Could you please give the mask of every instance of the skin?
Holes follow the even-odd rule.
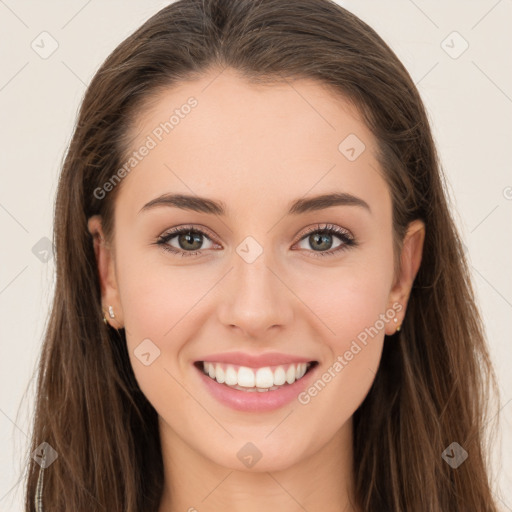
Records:
[[[141,388],[158,413],[165,472],[165,488],[159,512],[195,510],[202,511],[250,512],[270,509],[288,512],[303,510],[353,511],[352,416],[370,389],[379,364],[385,334],[392,335],[403,320],[413,280],[420,266],[425,226],[418,220],[410,225],[402,248],[400,273],[393,274],[392,211],[390,195],[375,156],[376,141],[353,106],[315,81],[302,80],[276,85],[251,85],[230,68],[210,71],[197,81],[186,82],[160,93],[134,124],[132,150],[137,149],[156,126],[193,95],[199,103],[123,180],[115,206],[115,235],[109,243],[98,238],[95,245],[102,288],[103,309],[112,304],[116,319],[107,318],[113,327],[125,327],[132,367]],[[296,401],[268,413],[237,412],[216,401],[207,391],[193,362],[212,352],[242,351],[248,353],[283,352],[319,361],[318,376],[328,369],[362,332],[394,305],[401,305],[397,323],[390,321],[306,406]],[[225,217],[162,206],[139,212],[146,203],[164,193],[180,192],[223,201],[229,210]],[[167,252],[153,242],[171,228],[185,224],[205,228],[212,235],[197,242],[203,253],[185,258]],[[347,229],[359,244],[320,258],[305,230],[327,223]],[[291,200],[334,191],[350,193],[364,200],[371,209],[345,204],[298,215],[286,215]],[[337,149],[342,139],[354,133],[367,147],[355,161],[350,161]],[[133,352],[147,337],[160,349],[160,356],[145,367]],[[249,235],[264,249],[252,264],[241,258],[235,249]],[[250,440],[263,455],[252,468],[246,468],[236,454]],[[103,235],[99,216],[89,219],[89,232]],[[175,237],[170,243],[176,249],[189,250]],[[335,234],[330,236],[334,248],[343,243]]]

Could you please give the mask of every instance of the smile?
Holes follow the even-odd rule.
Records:
[[[230,354],[214,354],[207,360],[196,361],[194,365],[197,369],[197,374],[202,382],[206,392],[219,403],[231,409],[249,413],[273,411],[293,402],[302,391],[306,388],[320,368],[318,362],[299,357],[292,357],[282,354],[275,354],[263,355],[258,357],[232,353]]]
[[[268,366],[256,368],[219,363],[202,361],[203,372],[218,383],[223,384],[239,391],[254,392],[261,392],[274,391],[279,389],[283,386],[290,385],[304,376],[313,363],[302,363],[274,366]]]

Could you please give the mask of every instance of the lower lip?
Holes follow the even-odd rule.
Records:
[[[242,411],[251,412],[259,412],[275,410],[293,401],[306,387],[318,367],[316,366],[307,372],[303,377],[292,384],[284,385],[276,390],[263,392],[255,391],[251,392],[234,389],[224,384],[220,384],[215,380],[206,375],[204,372],[197,368],[201,378],[212,395],[221,403],[231,408]]]

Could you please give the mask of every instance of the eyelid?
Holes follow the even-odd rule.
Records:
[[[355,238],[351,231],[346,228],[334,224],[328,223],[320,223],[313,226],[311,226],[301,233],[300,237],[299,237],[298,241],[300,241],[306,236],[312,233],[322,231],[330,231],[335,234],[340,235],[346,235],[347,238],[353,239]]]
[[[213,242],[216,238],[212,231],[205,227],[201,225],[193,225],[185,224],[183,225],[176,226],[165,231],[160,235],[156,238],[159,240],[170,237],[173,237],[187,231],[196,232],[201,234]]]

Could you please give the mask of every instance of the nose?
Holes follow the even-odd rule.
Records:
[[[233,261],[234,269],[229,273],[218,308],[218,318],[223,325],[234,331],[239,331],[239,335],[245,338],[258,339],[268,339],[269,335],[276,333],[290,323],[293,317],[293,294],[286,285],[286,278],[276,265],[272,263],[265,250],[255,261],[249,263],[234,253]]]

